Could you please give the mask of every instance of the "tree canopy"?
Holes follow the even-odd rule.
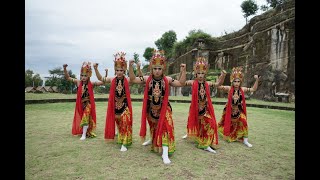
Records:
[[[143,55],[144,59],[145,57],[145,61],[149,62],[153,54],[153,51],[156,49],[149,47],[148,46],[145,50],[144,54]]]
[[[42,86],[43,82],[43,81],[38,73],[34,75],[34,72],[32,70],[28,69],[25,72],[25,87],[31,87]]]
[[[242,11],[245,14],[243,15],[246,19],[246,24],[247,22],[247,18],[252,15],[256,14],[257,10],[258,10],[258,6],[255,1],[251,0],[246,0],[244,1],[243,1],[241,5]]]
[[[176,31],[171,30],[169,31],[164,33],[161,38],[155,41],[155,45],[157,46],[158,50],[163,50],[165,51],[165,55],[168,59],[169,58],[172,56],[172,51],[174,44],[177,40],[177,36],[175,32]]]

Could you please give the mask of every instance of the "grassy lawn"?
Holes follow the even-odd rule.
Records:
[[[76,94],[71,94],[51,93],[44,93],[40,94],[34,93],[25,93],[25,100],[31,100],[50,99],[74,99],[76,98]],[[295,103],[272,102],[269,102],[256,99],[249,99],[245,101],[248,104],[253,104],[270,105],[274,106],[291,107],[295,108]],[[172,100],[191,100],[191,96],[187,97],[188,96],[169,96],[169,99]],[[227,102],[227,98],[217,98],[213,97],[211,98],[213,102]],[[110,96],[107,94],[94,94],[95,98],[107,98]],[[142,99],[143,97],[143,95],[131,95],[131,98],[135,98]]]
[[[295,111],[276,110],[248,107],[249,141],[254,147],[248,148],[240,142],[228,143],[219,138],[220,147],[215,155],[197,148],[194,143],[181,139],[186,132],[186,126],[189,109],[189,104],[177,103],[172,103],[176,143],[176,151],[171,158],[172,164],[164,165],[160,155],[150,152],[150,146],[141,146],[139,134],[142,102],[133,102],[133,144],[127,152],[120,152],[120,146],[114,143],[105,143],[104,138],[104,132],[107,102],[97,102],[97,138],[80,141],[79,137],[71,135],[71,129],[75,103],[53,103],[25,105],[25,179],[147,179],[264,179],[295,179]],[[223,105],[214,105],[216,118],[219,122],[222,113]],[[72,98],[76,95],[59,95],[59,97],[66,96]],[[34,97],[26,96],[26,99]]]

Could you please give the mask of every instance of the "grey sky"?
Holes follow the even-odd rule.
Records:
[[[243,0],[157,0],[56,0],[27,0],[25,7],[25,69],[30,69],[40,74],[42,78],[49,75],[48,70],[59,67],[66,63],[69,65],[67,70],[70,70],[79,77],[80,68],[83,61],[99,62],[99,71],[104,74],[104,69],[108,67],[110,76],[114,75],[113,64],[113,54],[119,51],[125,51],[127,60],[132,59],[134,52],[138,53],[141,61],[144,62],[143,54],[146,47],[151,47],[156,48],[154,42],[161,37],[163,33],[172,30],[176,32],[178,41],[183,40],[187,36],[189,31],[195,29],[200,29],[209,34],[215,37],[221,36],[225,32],[231,32],[240,30],[245,24],[245,20],[240,6]],[[266,0],[256,0],[258,6],[266,4]],[[93,72],[92,80],[97,80]],[[257,14],[262,14],[259,10]]]

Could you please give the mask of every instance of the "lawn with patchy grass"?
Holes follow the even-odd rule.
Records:
[[[142,102],[133,102],[133,145],[125,152],[120,152],[120,146],[114,143],[108,143],[104,141],[104,132],[107,102],[96,102],[97,118],[97,138],[79,141],[80,137],[71,135],[71,129],[75,103],[53,103],[25,105],[25,178],[30,180],[37,179],[264,179],[295,179],[295,111],[276,110],[248,107],[249,141],[254,147],[249,148],[239,142],[228,143],[219,138],[220,147],[215,155],[197,148],[194,143],[181,139],[186,132],[187,118],[190,104],[172,103],[174,124],[175,128],[176,151],[171,158],[172,164],[164,165],[160,155],[150,152],[150,146],[141,146],[139,134]],[[216,118],[219,122],[222,113],[223,105],[214,105]]]
[[[25,93],[25,100],[33,100],[52,99],[74,99],[76,98],[76,94],[71,94],[53,93]],[[274,102],[270,102],[257,99],[251,99],[253,98],[249,99],[246,99],[246,103],[249,104],[267,105],[272,106],[277,106],[295,108],[295,103]],[[191,100],[191,96],[169,96],[169,100]],[[227,98],[219,98],[213,97],[211,98],[212,102],[227,102]],[[94,94],[95,98],[108,98],[110,94]],[[131,98],[142,99],[143,99],[143,95],[131,95]]]

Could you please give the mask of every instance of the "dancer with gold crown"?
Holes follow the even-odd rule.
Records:
[[[69,81],[71,81],[78,86],[77,94],[76,103],[73,122],[72,127],[72,135],[82,135],[80,140],[85,140],[87,136],[91,138],[96,137],[95,131],[96,129],[96,113],[94,96],[93,91],[94,86],[99,84],[99,82],[91,82],[90,80],[91,74],[92,76],[91,62],[83,62],[80,73],[80,80],[70,77],[66,69],[68,65],[66,64],[63,65],[65,78]]]
[[[97,78],[104,84],[111,83],[109,95],[108,106],[107,110],[104,136],[105,140],[110,141],[114,140],[115,134],[115,122],[118,128],[117,139],[117,143],[121,145],[120,151],[124,152],[128,150],[128,147],[132,145],[132,107],[130,94],[129,89],[129,80],[125,76],[127,68],[127,62],[125,57],[126,53],[122,52],[118,52],[113,56],[115,57],[114,62],[115,77],[102,77],[98,70],[98,64],[94,63],[94,67]]]
[[[145,141],[146,131],[146,121],[147,119],[150,129],[150,135],[152,140],[144,143],[144,145],[151,144],[151,151],[162,153],[162,158],[164,163],[167,164],[171,163],[169,156],[175,152],[175,148],[174,127],[172,116],[172,109],[168,99],[169,95],[169,90],[170,86],[179,87],[183,86],[185,82],[186,78],[186,65],[181,63],[180,68],[181,77],[178,81],[164,74],[166,67],[166,58],[164,55],[164,51],[155,50],[151,59],[150,60],[150,65],[149,65],[151,76],[146,76],[136,77],[133,70],[133,65],[134,61],[130,60],[129,69],[130,82],[141,84],[146,84],[144,91],[144,96],[142,112],[140,132],[140,136],[143,142]]]
[[[210,87],[214,88],[220,86],[223,82],[226,75],[226,71],[222,70],[221,74],[216,83],[206,81],[206,75],[208,71],[209,67],[208,62],[205,57],[197,57],[193,69],[195,79],[186,81],[185,86],[192,86],[192,96],[189,111],[188,121],[187,126],[187,134],[182,138],[187,138],[196,141],[198,148],[214,153],[217,151],[213,150],[218,148],[218,141],[217,124],[216,120],[213,106],[211,101],[210,92]]]
[[[249,93],[257,91],[260,76],[254,74],[255,82],[252,88],[241,87],[241,83],[243,83],[244,75],[242,71],[242,67],[234,67],[231,72],[230,77],[231,86],[219,86],[218,89],[224,91],[228,92],[228,100],[223,111],[222,117],[218,125],[218,131],[224,138],[227,142],[231,142],[238,141],[242,142],[248,147],[253,147],[248,141],[248,132],[247,115],[245,97],[244,93],[248,92]]]

